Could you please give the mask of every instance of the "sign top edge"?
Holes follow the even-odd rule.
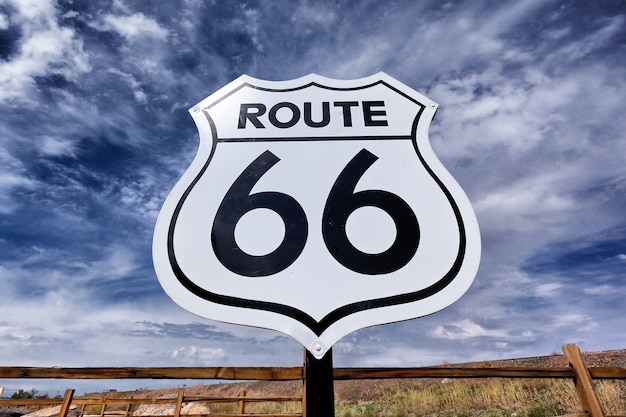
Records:
[[[381,82],[399,91],[416,99],[432,109],[436,109],[438,104],[426,96],[384,72],[381,71],[369,76],[353,79],[337,79],[324,76],[315,73],[311,73],[298,78],[287,80],[265,80],[253,77],[247,74],[243,74],[203,99],[188,110],[192,114],[196,112],[198,108],[206,108],[219,99],[233,90],[247,84],[254,87],[274,90],[287,90],[291,89],[302,88],[308,85],[318,85],[330,88],[350,88],[361,87],[375,84]]]

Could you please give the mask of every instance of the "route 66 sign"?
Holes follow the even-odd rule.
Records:
[[[356,80],[335,80],[312,74],[295,80],[275,82],[241,76],[189,110],[199,131],[200,143],[196,157],[167,198],[157,220],[153,243],[154,264],[160,283],[169,296],[182,307],[198,315],[221,321],[273,329],[291,335],[316,357],[320,359],[337,340],[351,332],[364,327],[429,315],[452,304],[468,289],[479,267],[480,239],[476,218],[464,192],[436,158],[428,141],[428,128],[438,104],[383,73]]]

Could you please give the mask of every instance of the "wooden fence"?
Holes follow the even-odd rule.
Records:
[[[197,417],[208,415],[215,417],[250,416],[262,415],[264,417],[278,416],[283,417],[300,417],[303,413],[255,414],[246,412],[246,404],[256,402],[302,402],[302,396],[270,396],[264,397],[248,396],[244,390],[237,396],[192,396],[184,395],[184,389],[179,389],[177,395],[172,398],[144,399],[124,398],[73,398],[74,390],[69,388],[65,393],[64,398],[46,399],[8,399],[0,401],[0,406],[25,407],[36,409],[53,406],[60,406],[59,417],[66,416],[71,406],[76,406],[78,417],[116,417],[123,416],[128,417],[133,416],[133,411],[137,406],[150,405],[173,405],[173,411],[166,415],[173,416]],[[214,404],[235,403],[237,411],[233,414],[217,413],[207,411],[203,414],[183,413],[183,404],[193,403],[198,402]],[[143,417],[149,416],[149,414],[141,413]]]
[[[570,379],[574,382],[584,413],[567,415],[567,417],[626,417],[622,416],[605,416],[593,387],[592,379],[609,379],[626,380],[626,368],[616,367],[587,367],[577,345],[563,345],[564,353],[569,362],[569,367],[557,368],[510,367],[504,368],[425,367],[415,368],[334,368],[333,375],[335,380],[404,378],[545,378]],[[181,414],[182,404],[199,401],[213,403],[233,402],[238,404],[237,413],[226,414],[210,413],[214,417],[247,416],[254,417],[259,416],[306,417],[306,396],[286,397],[273,396],[254,397],[243,395],[236,397],[208,397],[186,396],[181,388],[174,399],[99,399],[73,398],[74,390],[68,389],[62,399],[4,399],[0,401],[0,407],[11,406],[28,406],[33,407],[55,405],[60,406],[59,417],[66,417],[71,405],[79,408],[79,415],[83,417],[87,406],[100,406],[100,417],[115,415],[130,416],[133,405],[146,404],[175,404],[173,416],[200,417],[192,414]],[[244,367],[162,368],[76,368],[0,367],[0,378],[110,379],[189,379],[240,380],[267,380],[274,381],[301,380],[306,383],[303,367]],[[300,402],[302,411],[297,413],[260,414],[246,413],[246,403],[259,401],[270,402]],[[106,410],[111,406],[118,406],[117,410]]]

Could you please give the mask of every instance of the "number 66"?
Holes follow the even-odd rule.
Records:
[[[383,190],[367,190],[354,192],[356,185],[365,172],[379,158],[363,148],[343,169],[334,183],[327,198],[322,218],[322,236],[329,253],[343,266],[355,272],[370,275],[391,273],[403,267],[413,258],[419,243],[420,233],[417,218],[408,204],[399,196]],[[265,173],[281,160],[269,151],[265,151],[244,170],[229,188],[217,211],[212,228],[211,239],[214,251],[219,261],[228,269],[237,274],[251,277],[268,276],[284,270],[298,258],[304,249],[308,234],[308,223],[303,208],[292,196],[277,192],[262,192],[250,194],[253,187]],[[346,233],[346,223],[351,214],[365,205],[383,209],[393,220],[396,227],[396,238],[390,247],[381,253],[369,254],[358,250],[350,241]],[[272,252],[263,256],[250,255],[241,249],[235,239],[235,228],[239,219],[248,212],[260,208],[270,209],[281,217],[285,226],[285,235],[280,245]]]

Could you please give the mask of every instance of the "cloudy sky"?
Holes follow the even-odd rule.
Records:
[[[273,331],[219,323],[186,312],[167,297],[156,278],[150,252],[155,221],[164,199],[196,154],[199,136],[187,109],[243,73],[266,80],[289,80],[311,73],[339,79],[356,79],[383,71],[439,103],[440,107],[429,131],[435,153],[465,190],[475,210],[482,234],[482,259],[478,274],[468,293],[450,308],[424,318],[360,330],[345,337],[333,347],[335,366],[416,366],[487,359],[550,355],[566,343],[578,343],[583,351],[626,348],[626,214],[626,4],[622,1],[325,1],[257,1],[0,0],[0,361],[2,366],[294,366],[302,363],[302,347],[291,338]],[[5,381],[4,386],[31,388],[37,381]]]

